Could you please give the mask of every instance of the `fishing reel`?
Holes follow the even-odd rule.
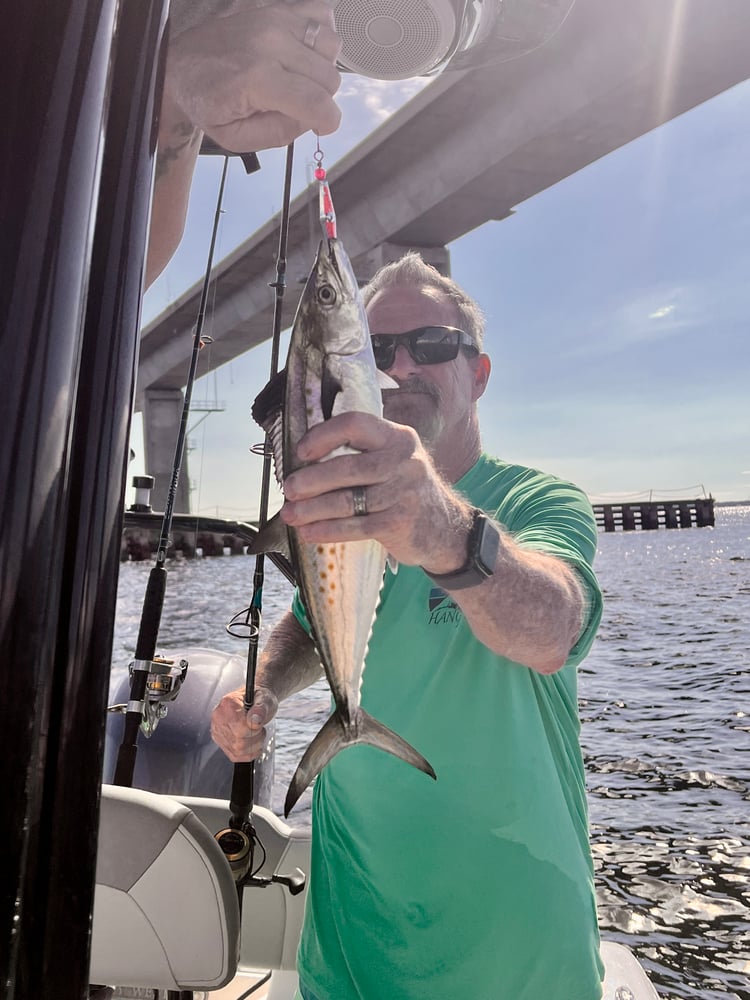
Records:
[[[155,656],[153,660],[134,660],[129,663],[128,670],[131,682],[136,671],[147,671],[146,691],[142,709],[142,718],[140,729],[146,737],[150,737],[156,729],[160,721],[167,715],[169,703],[177,697],[187,674],[189,664],[186,659],[181,659],[176,665],[173,659]],[[108,712],[125,714],[131,707],[128,702],[107,707]]]
[[[283,876],[275,873],[270,877],[262,877],[257,874],[265,860],[265,851],[252,824],[246,823],[242,829],[226,828],[218,832],[215,837],[229,864],[238,887],[265,888],[273,884],[285,885],[292,896],[297,895],[304,890],[306,881],[304,873],[297,867],[292,875]],[[256,847],[261,849],[263,856],[259,865],[254,865]]]

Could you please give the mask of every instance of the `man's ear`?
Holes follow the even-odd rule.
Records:
[[[488,355],[482,353],[475,357],[472,372],[473,376],[473,387],[472,397],[474,401],[478,400],[485,392],[488,382],[491,370],[491,362]]]

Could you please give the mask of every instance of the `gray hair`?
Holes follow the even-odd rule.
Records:
[[[457,314],[459,326],[473,338],[478,348],[482,350],[485,325],[485,316],[475,301],[469,297],[455,281],[443,275],[434,267],[424,261],[420,254],[414,251],[409,251],[400,259],[385,265],[378,270],[369,283],[361,289],[365,307],[378,292],[386,288],[401,286],[420,288],[426,287],[435,289],[453,305]]]

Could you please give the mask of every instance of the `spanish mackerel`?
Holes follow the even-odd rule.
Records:
[[[314,777],[342,748],[363,742],[387,751],[435,778],[435,773],[426,759],[398,735],[365,712],[360,705],[360,691],[367,648],[384,575],[386,552],[380,543],[372,539],[320,544],[303,543],[294,528],[283,525],[278,515],[261,532],[252,546],[252,552],[281,550],[285,540],[312,633],[334,700],[336,709],[308,747],[292,779],[285,802],[286,816]],[[323,239],[299,304],[292,332],[286,367],[261,391],[253,406],[253,416],[269,435],[278,480],[282,487],[284,478],[305,464],[297,455],[297,445],[309,428],[342,412],[357,411],[382,415],[382,399],[364,307],[348,256],[336,238]]]

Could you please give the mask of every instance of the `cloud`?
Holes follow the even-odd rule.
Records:
[[[346,116],[346,102],[354,102],[368,113],[373,128],[385,121],[405,103],[413,97],[430,82],[428,78],[414,78],[406,80],[392,81],[375,80],[355,75],[345,74],[338,98]]]
[[[675,304],[671,304],[659,308],[649,314],[649,319],[661,319],[666,317],[673,313],[675,309]]]
[[[616,354],[644,343],[668,339],[705,322],[705,310],[699,307],[694,287],[655,287],[629,294],[625,299],[614,298],[602,304],[596,316],[586,324],[582,324],[579,335],[579,345],[573,353],[590,355],[594,354],[605,355]]]

